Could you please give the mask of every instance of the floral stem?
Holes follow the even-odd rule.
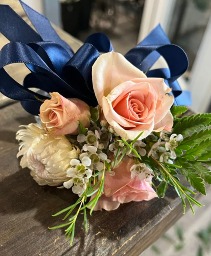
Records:
[[[161,168],[168,177],[175,189],[181,199],[183,203],[183,208],[185,213],[186,203],[183,196],[184,195],[188,201],[188,202],[193,213],[194,213],[194,208],[193,210],[192,203],[193,203],[198,206],[201,207],[202,205],[184,190],[185,189],[189,192],[193,194],[195,194],[195,192],[191,190],[190,190],[185,187],[180,183],[177,180],[163,165],[163,164],[159,162],[155,159],[152,157],[151,157],[156,164]]]

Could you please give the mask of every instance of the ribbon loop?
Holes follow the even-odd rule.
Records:
[[[172,92],[175,98],[182,94],[182,90],[179,84],[176,80],[187,70],[188,66],[188,61],[187,56],[183,50],[178,46],[171,44],[169,40],[164,32],[160,26],[157,26],[147,37],[134,48],[129,51],[125,56],[131,63],[144,72],[145,72],[148,77],[159,77],[164,78],[167,84],[172,90]],[[151,69],[154,64],[159,58],[161,55],[164,59],[168,67],[152,70]],[[183,101],[183,105],[189,105],[191,101],[190,98],[190,94],[185,93],[182,101],[175,101],[175,105],[176,104]]]
[[[86,85],[86,89],[93,94],[93,95],[89,95],[93,97],[94,97],[94,90],[93,92],[92,81],[92,75],[91,77],[92,71],[92,66],[97,58],[98,58],[100,53],[97,50],[93,45],[86,43],[76,52],[76,54],[70,60],[66,65],[64,68],[64,74],[66,79],[71,83],[71,80],[75,79],[75,77],[76,73],[72,70],[76,70],[80,73],[84,80]],[[78,86],[80,87],[84,85],[79,83]]]
[[[73,54],[70,55],[62,46],[55,43],[49,42],[39,42],[37,43],[30,43],[28,44],[44,61],[51,69],[59,75],[62,75],[64,65],[68,62],[73,55]]]
[[[95,33],[91,35],[87,37],[87,38],[85,42],[86,43],[92,44],[99,52],[109,52],[113,50],[113,47],[108,37],[103,33]]]

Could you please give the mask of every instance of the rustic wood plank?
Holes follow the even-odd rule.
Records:
[[[71,248],[62,231],[49,231],[48,227],[58,223],[58,218],[51,217],[51,214],[72,203],[77,198],[68,190],[62,190],[55,188],[45,186],[41,187],[36,184],[31,177],[28,169],[21,170],[16,156],[18,149],[18,145],[14,138],[19,125],[34,122],[34,118],[24,111],[18,102],[0,110],[0,161],[1,165],[0,169],[0,221],[1,225],[0,232],[0,255],[51,255],[55,256],[72,255],[133,255],[138,255],[154,241],[170,226],[180,217],[182,213],[181,204],[179,200],[171,191],[165,199],[154,199],[148,202],[132,203],[125,204],[115,211],[111,212],[94,212],[90,219],[90,228],[88,234],[84,235],[82,228],[82,220],[80,220],[77,228],[76,237],[73,247]]]

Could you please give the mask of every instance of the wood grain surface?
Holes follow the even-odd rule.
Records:
[[[171,191],[165,199],[154,199],[148,202],[132,203],[125,204],[115,211],[111,212],[94,212],[90,219],[90,228],[88,234],[85,235],[82,228],[82,220],[79,220],[74,244],[71,249],[62,230],[50,231],[47,227],[58,224],[59,218],[51,217],[52,214],[71,204],[77,198],[69,190],[65,190],[44,186],[37,185],[32,178],[28,169],[22,170],[19,166],[19,162],[16,158],[18,146],[15,135],[19,125],[26,124],[34,121],[33,117],[31,116],[22,109],[19,103],[15,103],[0,110],[0,188],[0,255],[12,256],[15,255],[21,256],[38,255],[51,255],[55,256],[72,255],[129,255],[133,256],[138,255],[154,241],[181,216],[182,212],[181,205],[179,199]]]

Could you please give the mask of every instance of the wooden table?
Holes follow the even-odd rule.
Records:
[[[154,199],[148,202],[132,203],[125,204],[115,211],[111,212],[94,212],[90,219],[90,228],[88,234],[84,235],[80,219],[77,229],[76,238],[72,247],[70,248],[69,243],[61,230],[51,231],[47,228],[58,223],[59,219],[51,217],[52,214],[67,206],[73,202],[76,197],[68,190],[61,190],[46,186],[42,187],[37,185],[30,176],[28,169],[21,170],[16,156],[18,149],[18,144],[15,139],[15,135],[19,125],[26,124],[34,121],[33,117],[31,116],[22,109],[19,103],[14,103],[0,108],[0,207],[0,255],[11,256],[15,255],[20,256],[50,255],[54,256],[75,255],[96,255],[100,256],[107,255],[138,255],[163,234],[169,227],[173,225],[182,214],[182,209],[180,201],[173,192],[170,191],[165,199]],[[80,46],[80,42],[74,39],[60,30],[58,32],[75,50]],[[19,69],[15,68],[10,70],[17,76],[17,80],[21,80],[26,71],[22,65]],[[21,10],[16,2],[15,8],[19,11]]]

